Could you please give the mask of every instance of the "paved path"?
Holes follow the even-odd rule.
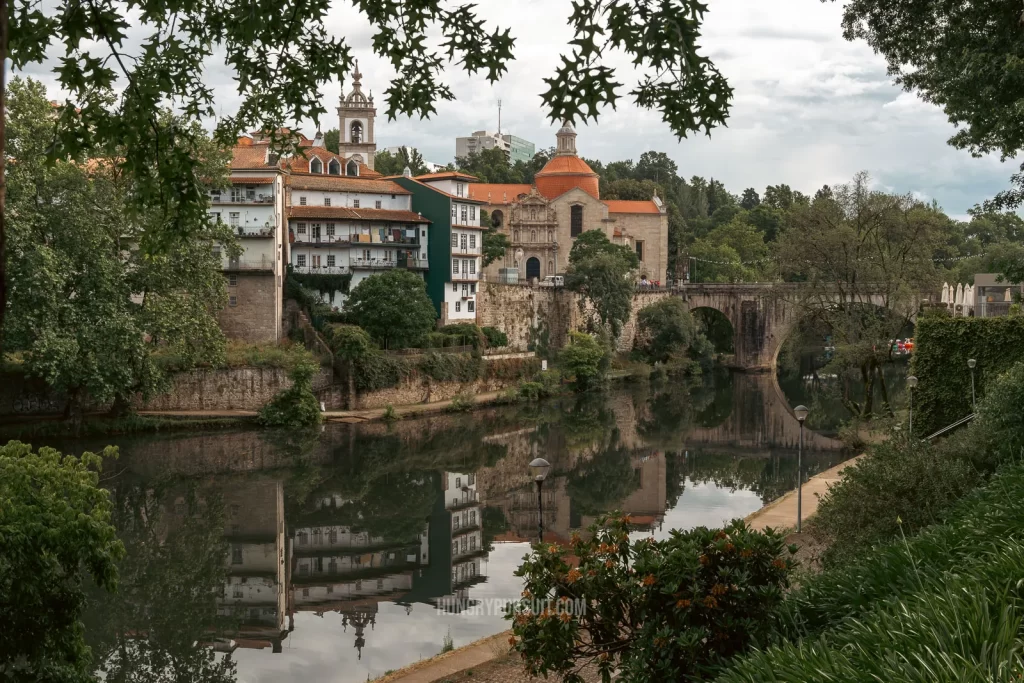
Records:
[[[386,411],[383,407],[375,409],[339,411],[337,410],[327,411],[323,413],[326,422],[336,422],[357,423],[381,419]],[[452,400],[444,400],[424,403],[402,405],[393,407],[394,414],[400,417],[408,417],[425,414],[443,412],[452,404]],[[488,392],[477,394],[473,397],[476,404],[484,404],[494,402],[499,396],[501,392]]]
[[[791,530],[796,528],[797,508],[797,491],[793,490],[747,517],[746,521],[754,530],[762,530],[769,527],[779,530]],[[816,512],[820,498],[830,487],[841,479],[840,472],[853,464],[864,455],[860,455],[814,476],[804,483],[802,490],[802,516],[805,521]]]

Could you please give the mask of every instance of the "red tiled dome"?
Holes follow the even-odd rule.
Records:
[[[594,197],[599,199],[599,177],[579,156],[563,154],[553,157],[535,177],[535,184],[539,192],[547,198],[552,199],[576,187],[581,189]]]

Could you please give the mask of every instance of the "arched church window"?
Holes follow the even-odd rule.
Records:
[[[571,205],[570,219],[571,217],[571,237],[577,237],[583,232],[583,205]]]
[[[360,121],[354,121],[350,128],[350,142],[354,144],[358,144],[362,142],[363,129]]]
[[[354,161],[349,161],[347,165],[346,171],[346,175],[351,176],[359,176],[359,171],[358,164]]]
[[[501,228],[503,224],[503,212],[500,210],[495,210],[491,215],[492,227],[496,228]]]
[[[341,166],[340,162],[336,159],[332,159],[328,165],[328,173],[331,175],[341,175]]]
[[[323,173],[323,165],[319,158],[313,157],[310,162],[310,173],[321,174]]]

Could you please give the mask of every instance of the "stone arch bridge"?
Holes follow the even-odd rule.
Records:
[[[807,286],[798,283],[698,284],[685,285],[666,293],[683,297],[690,309],[707,308],[721,312],[731,323],[734,336],[735,368],[746,371],[769,371],[774,369],[781,346],[801,318],[807,296],[812,293]],[[882,294],[864,295],[862,303],[883,306],[884,302]]]

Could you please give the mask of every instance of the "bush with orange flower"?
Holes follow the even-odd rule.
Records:
[[[786,551],[783,537],[777,533],[752,531],[739,519],[720,530],[701,527],[690,531],[673,531],[666,540],[630,540],[628,518],[608,517],[591,527],[586,536],[574,535],[570,549],[548,545],[535,549],[516,573],[525,581],[524,598],[509,611],[514,637],[511,642],[531,675],[555,676],[565,683],[579,683],[581,668],[593,662],[606,677],[617,669],[620,681],[631,683],[674,681],[712,676],[731,656],[768,641],[776,629],[779,609],[794,563]],[[571,612],[559,608],[559,604],[575,606]]]

